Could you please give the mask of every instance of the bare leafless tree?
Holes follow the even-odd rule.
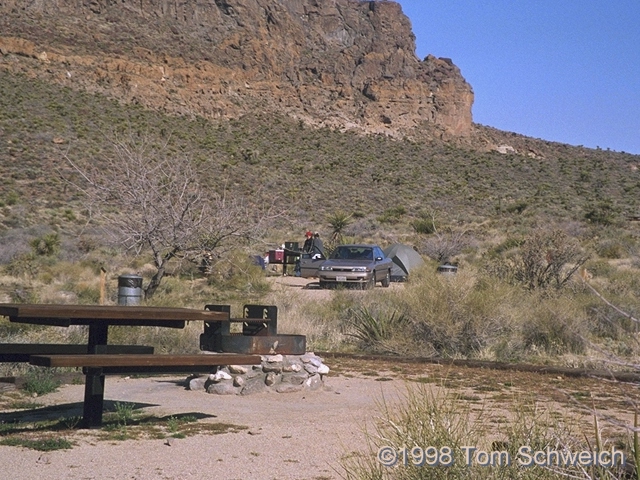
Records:
[[[561,289],[586,262],[589,258],[579,244],[576,239],[570,237],[563,231],[558,229],[554,230],[541,229],[535,231],[525,238],[512,253],[491,261],[485,265],[486,272],[513,283],[522,285],[531,290],[552,288]]]
[[[575,272],[582,267],[589,257],[583,253],[576,240],[571,238],[561,230],[538,230],[531,234],[525,241],[521,247],[521,253],[515,269],[516,278],[531,289],[542,288],[552,285],[559,288],[566,284]]]
[[[274,208],[243,198],[216,193],[213,187],[203,185],[203,173],[187,155],[170,154],[165,145],[159,145],[149,139],[128,138],[124,141],[117,139],[110,141],[114,151],[97,161],[82,166],[67,157],[67,161],[76,173],[73,183],[85,194],[88,206],[125,248],[138,254],[147,249],[151,251],[157,271],[144,289],[146,298],[151,298],[161,282],[172,259],[185,259],[195,262],[218,255],[238,242],[255,238],[265,231],[266,224],[273,215]]]
[[[465,248],[469,247],[471,243],[471,239],[467,231],[448,231],[441,233],[436,231],[433,235],[425,240],[422,244],[420,250],[428,256],[438,262],[444,262],[449,261],[455,256],[460,254]]]

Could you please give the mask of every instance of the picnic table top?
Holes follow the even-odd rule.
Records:
[[[170,326],[174,327],[183,326],[185,321],[201,321],[208,322],[225,321],[229,319],[229,313],[186,308],[168,307],[97,305],[30,304],[0,304],[0,316],[7,316],[12,322],[33,323],[47,325],[67,326],[72,325],[89,325],[93,323],[107,323],[113,325],[120,325],[139,326],[143,325],[158,326]]]

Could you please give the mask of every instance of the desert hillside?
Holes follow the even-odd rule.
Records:
[[[122,2],[61,0],[56,2],[3,2],[0,6],[2,69],[81,90],[102,93],[129,103],[137,103],[156,110],[211,119],[231,119],[256,110],[282,113],[309,124],[400,136],[412,133],[420,139],[435,135],[469,135],[472,127],[471,111],[473,92],[450,59],[417,58],[410,22],[395,2],[336,0],[330,2],[287,0],[278,3],[265,0],[233,0],[209,2],[126,1]]]

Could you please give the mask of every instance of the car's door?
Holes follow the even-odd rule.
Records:
[[[375,275],[376,282],[384,278],[386,271],[386,262],[384,262],[385,255],[381,248],[375,246],[373,249],[373,253],[375,261],[374,271]]]
[[[309,253],[302,253],[300,260],[300,276],[303,278],[312,278],[318,276],[317,272],[319,267],[326,259],[325,257],[317,254],[313,255]]]

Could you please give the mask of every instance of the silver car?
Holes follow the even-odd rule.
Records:
[[[388,287],[390,283],[392,260],[386,257],[383,251],[379,246],[370,244],[352,244],[350,245],[341,245],[336,248],[328,259],[320,264],[317,274],[321,288],[339,285],[357,285],[363,289],[373,288],[377,282],[381,282],[383,287]]]

